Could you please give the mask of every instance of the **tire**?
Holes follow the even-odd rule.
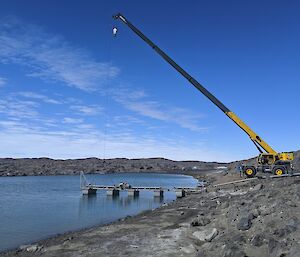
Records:
[[[286,172],[286,168],[283,166],[274,166],[272,170],[274,175],[279,176],[284,175]]]
[[[257,172],[255,167],[251,166],[247,166],[244,168],[244,172],[248,179],[249,178],[253,178],[256,174]]]

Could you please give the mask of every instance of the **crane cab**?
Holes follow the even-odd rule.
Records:
[[[257,163],[261,165],[271,165],[275,163],[276,161],[277,159],[278,161],[278,156],[274,154],[262,153],[257,157]]]

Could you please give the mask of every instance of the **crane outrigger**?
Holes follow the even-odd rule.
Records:
[[[181,67],[163,51],[130,22],[121,14],[119,13],[113,16],[114,19],[119,19],[133,31],[137,35],[144,41],[178,72],[184,77],[197,89],[204,95],[213,103],[228,117],[247,134],[252,142],[253,142],[260,153],[257,159],[257,164],[249,166],[250,165],[243,165],[242,167],[243,171],[247,177],[254,177],[257,172],[271,172],[275,175],[279,176],[293,171],[293,167],[291,163],[294,159],[294,155],[293,152],[277,152],[266,142],[257,134],[244,122],[233,112],[228,108],[193,77]],[[116,33],[115,29],[114,36]]]

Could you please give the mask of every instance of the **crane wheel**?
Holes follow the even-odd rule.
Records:
[[[254,177],[256,174],[256,169],[254,167],[248,166],[250,167],[245,167],[244,172],[247,177],[250,178]]]
[[[275,167],[273,169],[273,174],[277,176],[280,176],[286,173],[285,171],[285,167],[279,166]]]

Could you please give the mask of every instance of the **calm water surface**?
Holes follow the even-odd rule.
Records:
[[[176,199],[175,194],[171,192],[166,192],[163,199],[155,199],[150,191],[141,191],[139,198],[127,197],[127,192],[122,192],[118,198],[107,197],[105,191],[98,191],[97,195],[93,196],[82,196],[79,189],[79,176],[38,176],[36,177],[0,177],[0,251],[10,249],[64,232],[90,227],[94,225],[109,223],[123,217],[136,214],[144,210],[156,208],[166,202],[172,201]],[[127,182],[133,186],[159,186],[171,188],[175,186],[195,187],[198,181],[189,176],[164,174],[148,174],[126,173],[122,174],[96,175],[86,175],[89,182],[97,184],[108,185],[117,184],[123,181]]]

